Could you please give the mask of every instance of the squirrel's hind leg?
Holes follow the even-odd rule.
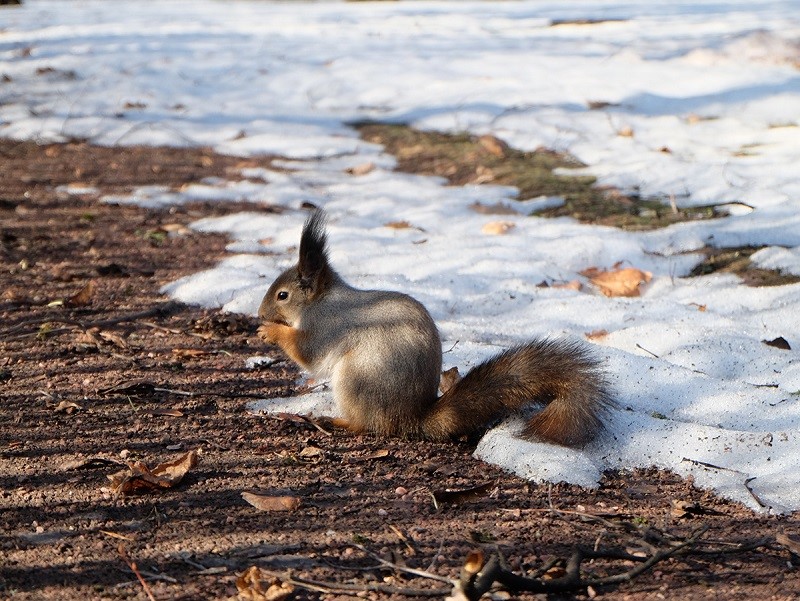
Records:
[[[346,430],[350,432],[358,434],[364,432],[363,428],[344,418],[326,416],[322,416],[315,420],[318,425],[324,428],[328,428]]]

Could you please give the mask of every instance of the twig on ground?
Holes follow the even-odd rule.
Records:
[[[757,478],[754,476],[745,479],[743,484],[746,489],[750,495],[759,506],[763,509],[768,507],[760,498],[754,491],[750,485],[751,481]]]
[[[720,466],[699,460],[683,457],[682,461],[688,462],[699,466],[738,474],[744,477],[743,485],[749,494],[761,509],[767,509],[771,506],[766,505],[754,491],[750,485],[750,482],[756,479],[756,477],[748,477],[748,474],[736,469]]]
[[[424,578],[452,584],[455,582],[453,579],[435,574],[427,571],[411,568],[387,561],[378,555],[367,550],[363,545],[355,544],[353,546],[374,559],[379,562],[382,566],[406,573]]]
[[[182,304],[175,301],[167,301],[143,311],[114,318],[85,323],[69,318],[61,318],[57,316],[49,316],[23,321],[0,332],[0,336],[5,336],[31,325],[37,325],[35,330],[6,339],[8,341],[18,340],[37,335],[42,324],[49,323],[61,323],[71,326],[48,331],[49,336],[78,328],[84,330],[92,328],[100,328],[127,322],[137,321],[148,317],[169,315],[181,308]]]
[[[121,557],[133,572],[141,584],[144,591],[150,601],[156,601],[149,586],[142,575],[142,574],[138,569],[136,563],[131,560],[127,553],[123,543],[120,543],[117,548],[118,552]]]
[[[526,577],[513,573],[499,554],[493,554],[477,572],[474,566],[475,558],[472,554],[468,557],[457,585],[461,594],[469,601],[476,601],[496,583],[500,584],[511,590],[538,593],[559,593],[628,582],[643,574],[657,564],[673,557],[696,555],[724,555],[754,550],[771,542],[771,537],[740,543],[735,548],[706,550],[696,548],[709,526],[702,526],[686,539],[672,542],[663,536],[656,537],[668,546],[657,548],[643,540],[639,543],[653,551],[650,556],[635,555],[621,549],[576,547],[566,563],[564,576],[547,580],[542,578],[557,562],[557,559],[538,570],[535,575]],[[626,571],[606,576],[585,578],[581,574],[581,567],[584,561],[597,559],[615,560],[635,562],[636,566]]]
[[[261,568],[262,573],[278,578],[283,582],[298,587],[326,594],[343,593],[378,592],[389,594],[411,597],[441,597],[448,594],[451,589],[427,589],[400,587],[382,583],[345,584],[333,582],[312,580],[272,571]]]

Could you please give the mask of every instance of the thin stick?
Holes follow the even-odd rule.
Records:
[[[377,561],[382,565],[389,568],[424,578],[455,585],[458,581],[454,579],[441,576],[425,571],[398,565],[397,563],[390,562],[371,552],[361,545],[355,544],[354,546]]]
[[[450,589],[418,589],[397,587],[381,583],[370,583],[349,585],[339,583],[306,579],[268,570],[261,568],[262,573],[279,578],[283,582],[309,590],[326,594],[339,593],[361,593],[367,591],[373,591],[412,597],[442,597],[450,593]]]
[[[136,563],[131,560],[127,554],[123,543],[120,543],[117,548],[121,557],[133,572],[141,584],[145,593],[150,601],[156,601],[151,591],[149,586],[138,569]]]
[[[85,330],[96,327],[100,328],[121,323],[136,321],[149,317],[160,315],[167,315],[177,310],[182,305],[174,301],[169,301],[139,312],[122,316],[115,318],[86,323],[67,318],[60,318],[56,316],[50,316],[23,321],[0,332],[3,336],[24,328],[29,325],[39,325],[50,322],[67,324],[72,327],[52,330],[47,334],[58,333],[76,328]],[[15,340],[35,335],[39,333],[38,327],[37,330],[8,339]]]

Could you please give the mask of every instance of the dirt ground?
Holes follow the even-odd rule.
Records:
[[[652,470],[607,474],[597,490],[529,483],[473,458],[469,442],[421,443],[324,431],[302,418],[250,416],[245,405],[256,397],[294,394],[296,370],[286,361],[247,369],[247,357],[276,352],[255,337],[255,320],[173,303],[158,292],[164,284],[214,264],[225,254],[223,237],[194,233],[182,227],[201,217],[241,209],[229,204],[196,204],[161,210],[103,204],[95,191],[76,195],[76,184],[96,186],[102,194],[129,191],[138,184],[178,186],[209,176],[235,177],[243,160],[196,149],[107,149],[79,143],[46,146],[0,140],[0,598],[49,601],[108,599],[279,599],[287,596],[298,599],[445,597],[451,584],[403,571],[408,568],[457,579],[470,551],[480,548],[487,557],[500,552],[514,572],[528,576],[545,566],[550,583],[563,575],[561,564],[576,546],[616,550],[618,555],[583,563],[585,579],[627,571],[640,564],[620,552],[635,553],[642,538],[661,548],[709,526],[691,553],[665,559],[632,580],[552,594],[518,593],[499,585],[488,594],[494,599],[799,599],[798,559],[783,536],[798,533],[797,516],[763,516],[699,490],[672,474]],[[175,487],[116,496],[108,477],[138,459],[151,467],[191,451],[200,459]],[[237,576],[253,565],[278,575],[284,591],[259,597],[252,586],[237,590]],[[243,500],[242,491],[279,498],[280,510],[260,510]],[[759,539],[757,548],[743,552],[736,544]],[[477,487],[472,493],[444,493]],[[248,164],[269,164],[267,157]]]

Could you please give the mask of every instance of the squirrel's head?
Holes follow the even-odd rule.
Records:
[[[296,327],[301,319],[304,310],[323,295],[333,282],[334,273],[328,262],[327,249],[327,236],[325,230],[326,213],[317,209],[305,222],[301,237],[298,263],[285,271],[273,282],[263,299],[258,312],[259,318],[264,322],[274,322]]]

